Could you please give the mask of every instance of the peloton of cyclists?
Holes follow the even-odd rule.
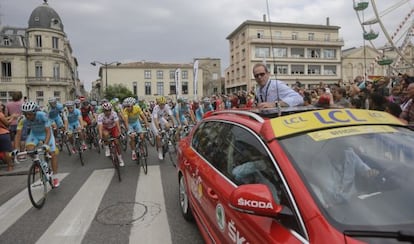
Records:
[[[68,139],[72,146],[72,154],[76,153],[76,150],[74,145],[73,132],[77,131],[82,142],[82,149],[86,151],[87,147],[85,142],[84,123],[82,117],[82,115],[79,109],[75,108],[76,104],[72,101],[66,101],[65,105],[67,109],[66,115],[64,117],[64,121],[66,133],[68,133]]]

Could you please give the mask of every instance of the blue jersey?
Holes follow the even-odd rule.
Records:
[[[66,116],[69,124],[74,124],[79,122],[79,117],[81,117],[81,112],[80,110],[75,108],[73,111],[74,112],[68,112]]]
[[[61,113],[63,112],[64,108],[62,104],[61,103],[57,103],[55,107],[53,107],[49,106],[49,108],[48,115],[51,120],[52,118],[52,120],[57,118],[60,114]]]
[[[30,133],[36,136],[42,137],[46,135],[46,128],[50,126],[50,122],[46,113],[42,111],[37,111],[34,120],[29,120],[25,118],[19,121],[19,123],[17,129],[23,129],[24,126],[27,126],[28,129],[30,129]]]

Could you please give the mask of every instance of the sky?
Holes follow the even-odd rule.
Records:
[[[77,59],[79,64],[78,70],[80,80],[84,83],[87,90],[91,89],[91,82],[99,78],[98,73],[99,66],[91,66],[91,61],[98,61],[103,63],[117,62],[126,63],[131,62],[146,61],[170,63],[192,63],[195,58],[220,58],[223,71],[229,64],[229,45],[226,37],[242,23],[247,20],[254,20],[261,21],[265,13],[268,21],[307,24],[325,25],[328,16],[330,25],[341,27],[339,31],[340,37],[344,39],[344,49],[363,46],[362,29],[357,17],[367,20],[374,15],[372,5],[363,13],[357,14],[353,8],[353,0],[295,0],[291,1],[279,0],[210,0],[206,1],[186,0],[159,0],[153,1],[145,0],[49,0],[48,4],[58,13],[63,23],[65,32],[72,46],[73,54]],[[27,27],[30,15],[34,9],[42,4],[44,0],[0,0],[0,19],[2,25],[17,27]],[[400,6],[387,15],[383,17],[383,22],[389,23],[388,32],[395,31],[406,12],[413,8],[414,0],[376,0],[376,6],[379,11],[387,10],[391,2],[403,2]],[[380,26],[369,27],[381,32]],[[381,42],[386,42],[384,36]]]

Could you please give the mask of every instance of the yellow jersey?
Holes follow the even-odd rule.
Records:
[[[128,108],[124,108],[123,111],[124,116],[127,121],[128,119],[128,123],[133,124],[131,123],[135,123],[140,120],[140,115],[144,113],[143,112],[139,106],[140,105],[133,105],[132,109],[130,112]]]

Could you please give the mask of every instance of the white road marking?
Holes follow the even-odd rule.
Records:
[[[131,228],[129,243],[160,243],[167,244],[171,243],[171,235],[167,217],[164,197],[159,166],[148,166],[148,173],[146,176],[141,169],[136,194],[135,200],[138,204],[134,207],[134,219],[138,218],[133,224]],[[145,205],[147,210],[144,214],[143,209],[141,204]]]
[[[81,243],[83,238],[96,214],[97,210],[105,192],[109,185],[114,174],[114,169],[105,169],[101,170],[95,170],[69,203],[46,231],[36,243],[69,243],[73,244],[77,243]]]
[[[28,192],[26,187],[26,189],[22,191],[9,200],[0,207],[0,235],[12,225],[32,207],[32,205],[30,201]],[[61,174],[56,174],[57,178],[61,181],[68,175],[66,172]],[[55,189],[59,191],[59,188]]]

